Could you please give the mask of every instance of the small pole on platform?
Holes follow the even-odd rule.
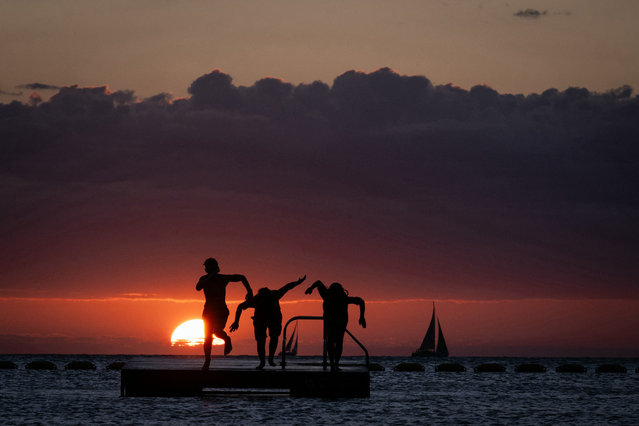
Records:
[[[287,327],[290,322],[291,321],[287,322],[284,328],[282,338],[282,347],[281,356],[282,354],[281,367],[283,369],[285,369],[286,362],[285,358],[286,352],[286,331]]]

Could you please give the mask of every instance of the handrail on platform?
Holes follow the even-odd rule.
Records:
[[[291,322],[298,320],[323,320],[323,316],[295,316],[288,320],[285,325],[283,330],[282,339],[282,349],[281,353],[282,357],[281,365],[282,369],[285,369],[286,363],[286,334],[287,328]],[[365,356],[365,360],[367,368],[369,367],[369,354],[367,350],[361,342],[346,328],[346,332],[353,340],[364,352]],[[326,369],[328,364],[327,361],[326,338],[323,338],[323,369]]]

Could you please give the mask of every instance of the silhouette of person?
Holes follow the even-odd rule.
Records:
[[[331,371],[338,371],[343,348],[343,341],[348,321],[348,304],[357,304],[360,308],[359,324],[366,329],[366,323],[364,315],[365,309],[365,305],[364,300],[358,297],[349,297],[347,292],[340,283],[334,283],[327,289],[323,283],[318,280],[304,292],[309,295],[312,294],[313,289],[317,288],[320,295],[323,299],[323,310],[324,336],[331,368]]]
[[[226,295],[226,287],[231,282],[242,282],[247,291],[246,299],[252,298],[252,290],[245,276],[237,274],[231,275],[219,274],[220,270],[217,261],[212,258],[208,258],[204,263],[205,270],[207,274],[201,277],[196,286],[197,291],[203,290],[205,297],[205,304],[202,315],[205,336],[204,345],[204,349],[205,361],[202,369],[205,370],[209,368],[210,363],[213,334],[225,341],[224,351],[224,355],[228,355],[232,349],[231,339],[224,330],[228,318],[229,312],[225,299]]]
[[[249,298],[238,306],[236,310],[234,323],[230,327],[230,331],[233,332],[239,328],[239,322],[242,311],[249,308],[254,308],[253,324],[254,326],[254,334],[257,344],[257,350],[260,362],[256,369],[263,369],[265,362],[266,333],[268,328],[269,342],[269,355],[268,359],[269,365],[274,366],[276,365],[273,358],[278,345],[278,339],[282,330],[282,315],[279,300],[290,290],[302,283],[306,279],[306,275],[293,282],[287,284],[277,290],[272,290],[266,287],[260,289],[255,296]]]

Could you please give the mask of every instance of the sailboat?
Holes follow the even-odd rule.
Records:
[[[441,327],[441,324],[435,312],[435,307],[433,301],[433,311],[429,327],[421,345],[412,355],[414,357],[447,357],[449,354]]]
[[[297,356],[298,344],[297,321],[296,321],[294,329],[290,337],[285,346],[285,354],[287,357],[290,356]]]

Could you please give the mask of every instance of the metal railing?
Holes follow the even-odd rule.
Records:
[[[298,320],[323,320],[323,316],[295,316],[288,320],[285,325],[283,330],[282,337],[281,365],[282,369],[285,369],[286,363],[286,336],[287,328],[291,322]],[[366,367],[369,368],[369,354],[367,350],[361,342],[347,329],[345,331],[362,350],[364,350]],[[323,341],[323,360],[322,364],[324,370],[328,367],[327,356],[326,340],[324,336]]]

